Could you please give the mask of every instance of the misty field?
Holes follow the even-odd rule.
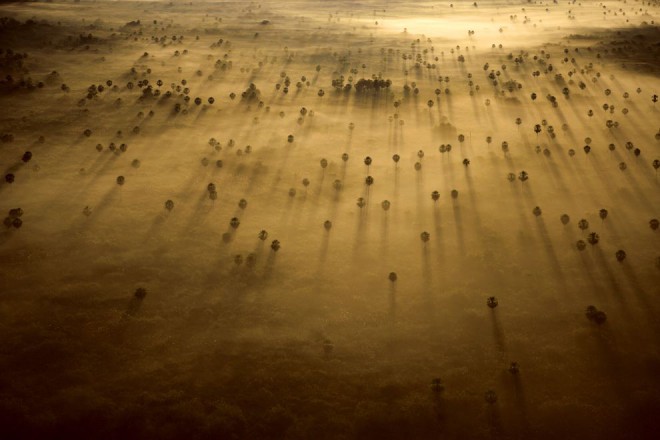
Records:
[[[660,438],[660,175],[660,3],[656,1],[435,1],[127,2],[56,1],[0,3],[0,211],[0,436],[4,439],[633,439]]]

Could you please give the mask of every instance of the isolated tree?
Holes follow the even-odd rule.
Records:
[[[332,227],[332,222],[330,220],[326,220],[323,225],[326,230],[329,231]]]
[[[371,157],[367,156],[364,160],[364,164],[366,165],[368,170],[369,170],[369,166],[371,165],[372,161]]]
[[[519,173],[518,178],[521,182],[525,182],[529,177],[528,178],[528,173],[523,170]]]
[[[487,403],[491,405],[496,403],[497,401],[497,394],[492,390],[488,390],[485,394],[485,399]]]
[[[134,293],[134,297],[139,300],[143,300],[146,296],[147,295],[147,291],[146,289],[142,287],[138,287],[135,291]]]
[[[207,191],[210,193],[216,191],[216,185],[213,183],[209,183],[207,186]]]
[[[622,262],[625,260],[626,256],[626,252],[623,250],[618,250],[615,254],[615,256],[618,262]]]
[[[360,208],[364,208],[362,207],[366,206],[366,202],[364,198],[361,197],[357,199],[357,206]]]
[[[124,185],[125,181],[125,177],[123,176],[118,176],[116,179],[116,183],[121,186]]]
[[[238,205],[240,209],[244,209],[246,208],[248,203],[247,200],[243,199],[240,199],[238,203]]]
[[[509,150],[509,145],[507,141],[503,141],[501,145],[501,148],[504,154],[506,154]]]
[[[89,206],[85,206],[85,207],[82,212],[83,212],[84,215],[88,217],[92,214],[92,210]]]
[[[273,240],[271,244],[271,249],[276,252],[280,249],[281,245],[279,241],[277,240]]]
[[[323,343],[323,348],[325,356],[330,356],[333,350],[334,346],[332,342],[330,340],[326,339],[325,339]]]
[[[607,210],[603,208],[604,209],[600,209],[599,213],[599,217],[604,221],[607,217],[608,216],[608,212]]]
[[[328,161],[324,158],[320,160],[320,164],[321,168],[325,169],[328,165]]]
[[[287,142],[289,143],[293,143],[294,141],[294,136],[290,134],[290,135],[287,136]]]
[[[541,208],[538,206],[537,206],[532,210],[533,214],[537,217],[541,216],[542,212]]]
[[[232,217],[230,221],[230,225],[233,229],[237,229],[238,228],[240,224],[240,220],[236,217]]]
[[[431,193],[432,200],[435,201],[439,200],[440,196],[440,193],[436,190]]]
[[[569,223],[570,219],[569,215],[566,214],[562,214],[564,215],[561,215],[560,219],[562,223],[563,224],[565,225]]]
[[[395,165],[398,164],[399,160],[400,160],[400,156],[398,154],[394,154],[392,157],[393,161],[394,161]]]
[[[508,370],[511,374],[515,376],[519,374],[519,365],[518,363],[514,361],[515,362],[511,362],[509,367]]]
[[[496,297],[492,296],[487,298],[487,306],[492,309],[493,309],[498,306],[498,301]]]
[[[625,171],[627,168],[627,166],[625,162],[620,162],[618,166],[618,167],[621,171]]]
[[[579,228],[583,231],[585,231],[589,226],[589,222],[585,219],[581,219],[577,224]]]
[[[263,241],[265,241],[268,237],[268,232],[265,230],[261,230],[258,235],[258,238]]]
[[[165,203],[165,208],[169,211],[171,211],[174,207],[174,203],[173,201],[168,199]]]
[[[372,176],[367,176],[365,179],[365,183],[368,187],[372,185],[374,182],[374,180]]]
[[[655,159],[652,163],[652,165],[656,173],[656,177],[657,175],[658,169],[660,169],[660,161],[659,159]]]
[[[516,175],[513,173],[508,173],[507,176],[507,180],[510,182],[514,182],[516,179]]]
[[[347,162],[349,158],[349,155],[347,153],[343,153],[341,157],[341,158],[343,162]]]
[[[428,242],[430,238],[430,234],[427,232],[425,231],[420,234],[420,236],[421,240],[426,243],[427,242]]]
[[[389,201],[387,200],[383,200],[383,203],[382,201],[381,206],[384,211],[388,211],[389,210],[391,205]]]
[[[26,151],[21,158],[22,162],[26,163],[30,161],[31,160],[33,155],[32,154],[30,151]]]
[[[293,198],[294,197],[295,197],[297,192],[295,188],[290,188],[288,192],[288,195]]]
[[[597,244],[599,241],[599,236],[596,232],[592,232],[588,234],[587,239],[588,241],[592,246]]]
[[[459,194],[457,190],[456,189],[452,189],[454,190],[451,190],[450,194],[453,199],[457,199],[458,198],[458,194]]]
[[[585,248],[586,250],[586,242],[583,240],[579,240],[576,242],[576,246],[578,250],[583,251]]]
[[[431,382],[431,389],[433,393],[437,395],[441,394],[444,390],[444,386],[442,382],[441,378],[433,378]]]
[[[462,162],[465,167],[469,166],[470,162],[470,160],[466,158],[462,161]]]
[[[15,176],[13,173],[9,173],[5,175],[5,181],[10,184],[14,182],[15,180]]]
[[[398,277],[396,273],[394,272],[390,272],[388,276],[388,279],[392,282],[393,282],[397,281]]]
[[[424,156],[425,155],[423,150],[418,150],[417,155],[420,160],[422,160]]]
[[[655,231],[656,230],[660,227],[660,222],[658,219],[654,218],[649,221],[650,228]]]

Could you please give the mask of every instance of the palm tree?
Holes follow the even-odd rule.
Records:
[[[243,199],[240,199],[238,203],[239,208],[241,209],[245,209],[247,206],[247,200]]]
[[[165,203],[165,208],[169,211],[171,211],[174,207],[174,203],[173,201],[168,199]]]
[[[607,217],[608,216],[608,212],[607,210],[603,208],[604,209],[600,209],[599,213],[599,217],[604,221]]]
[[[374,182],[374,180],[372,176],[368,176],[365,178],[365,182],[368,187],[372,185]]]
[[[307,178],[303,178],[302,183],[304,187],[308,187],[310,183],[310,180]]]
[[[271,244],[271,249],[275,252],[277,252],[280,248],[281,246],[279,241],[277,240],[273,240]]]
[[[363,208],[366,204],[366,202],[364,198],[361,197],[357,199],[357,205],[359,208]]]
[[[625,260],[626,256],[626,252],[623,250],[618,250],[615,254],[617,261],[622,262]]]
[[[576,242],[576,246],[579,251],[583,251],[586,247],[586,242],[583,240],[579,240]]]
[[[541,208],[538,206],[537,206],[532,210],[533,214],[537,217],[541,216],[542,212]]]
[[[233,229],[237,229],[240,224],[240,220],[236,217],[232,217],[230,221],[230,225]]]
[[[323,225],[326,230],[329,231],[332,227],[332,222],[330,220],[326,220]]]
[[[92,210],[89,206],[85,206],[85,208],[83,210],[83,214],[88,217],[92,214]]]
[[[470,160],[466,158],[462,161],[462,162],[465,167],[466,167],[470,164]]]
[[[618,166],[621,171],[625,171],[627,168],[627,166],[625,162],[620,162]]]
[[[432,200],[435,201],[439,200],[440,194],[437,190],[431,193]]]
[[[287,142],[289,143],[293,143],[294,139],[294,136],[290,134],[290,135],[287,136]]]
[[[258,235],[258,238],[263,241],[265,241],[268,237],[268,232],[265,230],[261,230]]]
[[[516,175],[513,173],[508,173],[507,176],[507,180],[511,181],[509,182],[514,182],[516,178]]]
[[[243,258],[242,255],[238,254],[234,256],[234,259],[233,259],[236,266],[240,266],[243,262]]]
[[[588,241],[592,246],[595,245],[599,242],[599,236],[596,232],[592,232],[588,235],[587,239]]]
[[[388,276],[388,279],[392,282],[393,282],[397,281],[398,277],[396,273],[394,272],[390,272]]]
[[[562,214],[564,215],[561,215],[560,219],[562,223],[563,224],[565,225],[569,223],[570,219],[569,215],[566,214]]]
[[[343,162],[347,162],[349,158],[349,155],[347,153],[343,153],[341,157],[341,158]]]
[[[529,177],[528,178],[528,173],[523,170],[519,173],[518,178],[521,182],[525,182]]]
[[[450,194],[453,199],[457,199],[458,195],[458,191],[455,189],[453,189]]]
[[[656,173],[656,177],[657,177],[657,173],[659,168],[660,168],[660,161],[659,159],[655,159],[652,163],[652,165]]]
[[[9,173],[5,175],[5,180],[6,182],[11,184],[12,183],[15,181],[15,175],[11,173]]]
[[[420,234],[420,236],[421,240],[426,243],[427,242],[428,242],[430,238],[430,234],[427,232],[425,231]]]
[[[498,306],[498,301],[496,297],[492,296],[487,298],[487,306],[492,309],[493,309]]]
[[[288,195],[293,198],[294,197],[295,197],[297,192],[295,188],[290,188],[288,192]]]
[[[364,162],[367,167],[367,173],[369,170],[369,166],[371,165],[372,161],[371,157],[367,156],[366,158],[365,156]]]
[[[388,200],[384,200],[381,204],[382,208],[384,211],[388,211],[389,210],[391,205],[389,201]]]
[[[320,160],[320,164],[321,168],[325,169],[328,165],[328,161],[324,158]]]
[[[656,230],[660,227],[660,222],[658,219],[654,218],[649,221],[650,228],[655,231]]]
[[[207,186],[207,190],[209,193],[212,192],[216,191],[216,185],[213,183],[209,183]]]
[[[125,177],[123,176],[118,176],[116,179],[116,183],[121,186],[124,185],[125,181]]]
[[[395,163],[395,167],[396,165],[396,163],[397,165],[400,159],[400,156],[398,154],[394,154],[392,157],[392,158]]]

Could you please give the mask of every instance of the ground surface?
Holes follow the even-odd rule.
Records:
[[[0,235],[0,412],[5,438],[438,438],[659,438],[660,233],[648,223],[658,216],[660,182],[652,162],[660,157],[660,109],[651,98],[660,92],[658,2],[626,1],[568,3],[486,2],[270,2],[255,3],[65,2],[3,4],[0,34],[0,164],[11,182],[0,183],[2,216],[17,208]],[[390,86],[358,91],[341,87],[376,77]],[[589,304],[605,312],[608,320],[600,325],[584,316]],[[577,250],[595,231],[600,241]],[[441,378],[444,392],[431,389],[434,378]],[[517,376],[507,370],[513,360],[521,366]],[[489,405],[484,396],[494,390],[498,401]],[[485,301],[494,295],[500,304],[491,310]],[[209,182],[216,186],[216,200],[210,200]]]

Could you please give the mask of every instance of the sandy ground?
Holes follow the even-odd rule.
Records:
[[[660,435],[659,238],[649,221],[658,217],[660,178],[652,162],[660,158],[660,106],[652,101],[660,91],[660,4],[628,0],[600,2],[361,2],[91,2],[5,3],[0,6],[0,163],[5,174],[0,185],[0,209],[7,220],[0,233],[0,417],[7,438],[363,438],[642,439]],[[589,304],[606,313],[604,324],[585,316]],[[380,80],[384,87],[356,90],[360,80]],[[497,297],[498,307],[488,308],[488,297]],[[508,371],[512,361],[519,364],[519,374]],[[431,384],[440,377],[443,391]]]

